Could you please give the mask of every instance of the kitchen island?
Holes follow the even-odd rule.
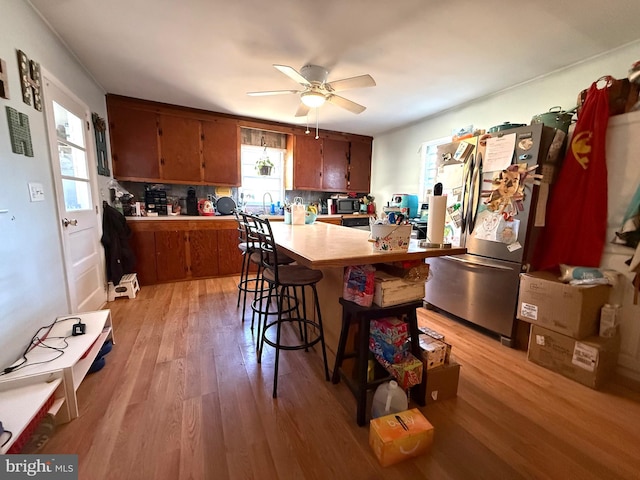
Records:
[[[325,223],[317,222],[310,225],[291,225],[272,221],[271,226],[276,243],[286,254],[293,258],[300,264],[310,268],[322,270],[324,277],[317,287],[320,302],[329,366],[333,368],[341,327],[342,311],[338,300],[342,296],[344,267],[354,265],[376,264],[403,261],[420,260],[437,256],[462,254],[467,251],[463,248],[420,248],[418,240],[412,239],[408,250],[376,251],[369,241],[370,232]]]

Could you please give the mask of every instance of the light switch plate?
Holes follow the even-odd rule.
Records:
[[[43,186],[41,183],[28,182],[31,203],[32,202],[44,201],[45,200]]]

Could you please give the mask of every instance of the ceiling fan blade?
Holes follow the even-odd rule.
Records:
[[[340,96],[334,95],[330,95],[326,97],[328,102],[345,109],[353,113],[358,114],[362,113],[367,108],[363,106],[345,98]]]
[[[247,95],[252,96],[265,96],[272,95],[291,94],[295,94],[300,92],[296,90],[278,90],[276,91],[263,91],[251,92],[247,92]]]
[[[295,117],[303,117],[307,115],[310,109],[311,108],[301,102],[296,112]]]
[[[310,86],[310,84],[305,77],[304,77],[297,71],[290,66],[280,65],[274,64],[273,66],[278,70],[292,79],[296,82],[304,86]]]
[[[369,87],[376,86],[374,79],[370,75],[366,74],[367,75],[362,75],[344,79],[329,82],[328,85],[332,91],[340,91],[349,89]]]

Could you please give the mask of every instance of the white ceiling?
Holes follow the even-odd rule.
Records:
[[[640,38],[640,0],[546,0],[526,1],[487,0],[480,2],[469,0],[269,0],[106,0],[29,0],[103,88],[110,93],[293,124],[304,124],[306,119],[294,117],[299,101],[296,95],[249,97],[247,91],[297,89],[299,85],[272,67],[272,63],[289,65],[297,69],[309,63],[329,68],[329,81],[369,73],[378,86],[341,92],[342,96],[368,107],[359,116],[329,104],[320,108],[320,128],[373,136],[592,57]]]

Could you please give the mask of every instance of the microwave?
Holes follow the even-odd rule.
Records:
[[[337,214],[350,214],[354,213],[359,212],[360,208],[360,202],[358,199],[348,198],[341,198],[334,200],[337,206]]]

